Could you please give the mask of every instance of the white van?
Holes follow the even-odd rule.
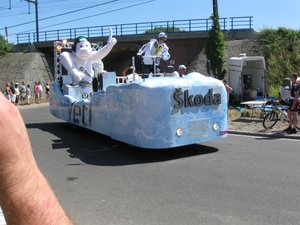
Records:
[[[254,99],[258,97],[264,98],[266,93],[266,71],[265,60],[263,56],[247,56],[244,52],[237,57],[231,57],[229,60],[229,86],[233,88],[233,90],[230,94],[229,99],[230,103],[234,103],[247,100],[248,99]]]

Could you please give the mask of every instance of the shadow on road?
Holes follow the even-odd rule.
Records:
[[[218,151],[218,149],[208,146],[198,144],[170,149],[160,149],[152,150],[133,147],[92,131],[82,128],[73,129],[72,125],[64,122],[58,122],[54,123],[42,123],[26,124],[27,129],[39,129],[43,131],[51,133],[57,137],[57,139],[53,140],[52,150],[66,149],[70,157],[79,159],[86,164],[106,166],[120,166],[124,165],[148,163],[165,161],[214,153]],[[80,165],[77,163],[69,165],[71,166]]]

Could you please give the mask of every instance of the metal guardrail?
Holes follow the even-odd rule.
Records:
[[[167,33],[194,32],[208,31],[212,25],[212,19],[192,19],[190,20],[181,20],[167,21],[149,22],[135,23],[112,25],[95,26],[91,27],[73,28],[68,29],[56,30],[43,31],[39,32],[39,42],[52,41],[66,39],[72,40],[79,36],[84,36],[88,38],[95,37],[107,37],[109,28],[112,28],[114,32],[114,36],[139,35],[157,33],[157,29],[162,28],[167,29]],[[252,29],[253,25],[253,16],[248,16],[246,17],[229,17],[229,23],[227,18],[220,18],[219,21],[220,26],[223,31],[229,30],[244,29]],[[32,33],[21,33],[17,34],[17,44],[25,43],[36,42],[36,32]]]
[[[249,17],[231,17],[229,18],[230,22],[230,30],[243,29],[244,29],[246,28],[244,27],[248,27],[246,29],[250,29],[254,28],[253,27],[253,17],[251,16],[247,16]]]

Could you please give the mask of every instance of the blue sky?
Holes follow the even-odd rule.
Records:
[[[146,22],[197,19],[205,19],[210,17],[213,11],[212,6],[212,0],[110,0],[29,0],[38,2],[38,8],[39,24],[40,31],[84,27],[120,24]],[[249,16],[253,16],[253,20],[254,30],[259,31],[264,28],[273,28],[284,27],[299,30],[300,26],[300,0],[287,0],[283,1],[275,0],[218,0],[219,17],[223,18]],[[1,0],[0,7],[1,18],[0,23],[0,34],[5,36],[5,27],[7,27],[10,42],[14,42],[17,33],[22,33],[35,32],[35,4],[26,2],[25,0]]]

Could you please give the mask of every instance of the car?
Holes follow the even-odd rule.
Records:
[[[282,81],[281,85],[280,86],[279,93],[280,101],[282,104],[286,104],[288,103],[288,99],[290,96],[290,84],[291,86],[290,78],[284,78]],[[298,77],[297,80],[298,83],[300,83],[300,77]]]

